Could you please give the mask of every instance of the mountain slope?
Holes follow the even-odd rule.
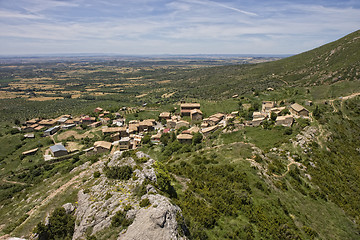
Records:
[[[180,92],[185,96],[217,99],[222,98],[227,98],[233,94],[244,94],[255,90],[262,91],[269,87],[275,88],[291,86],[305,87],[323,85],[328,85],[341,82],[352,81],[360,81],[360,30],[343,37],[338,40],[315,49],[301,54],[277,61],[252,65],[245,65],[218,67],[201,69],[181,74],[175,78],[182,80],[174,80],[170,86],[180,89]]]

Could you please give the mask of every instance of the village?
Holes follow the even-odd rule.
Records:
[[[144,141],[144,137],[150,138],[152,144],[161,144],[161,138],[163,134],[172,133],[176,134],[176,139],[182,144],[193,144],[194,134],[201,134],[201,139],[206,139],[214,132],[219,129],[223,129],[230,123],[239,127],[256,127],[261,126],[267,121],[272,120],[275,126],[291,127],[297,118],[310,118],[310,111],[301,105],[296,103],[286,106],[277,106],[277,103],[273,101],[263,101],[260,110],[253,112],[251,121],[245,121],[239,117],[239,111],[234,111],[230,113],[217,113],[204,118],[200,103],[187,103],[183,101],[180,104],[180,112],[161,112],[157,119],[132,120],[127,122],[123,115],[118,112],[112,113],[99,107],[95,108],[92,116],[84,115],[77,117],[73,117],[70,115],[62,115],[55,119],[41,119],[37,118],[26,121],[21,128],[21,131],[26,133],[24,138],[35,138],[34,132],[42,132],[42,136],[51,138],[54,145],[49,147],[45,152],[44,157],[46,161],[73,155],[80,152],[90,154],[108,153],[118,151],[123,151],[131,149],[137,149]],[[99,132],[101,135],[101,139],[93,142],[93,145],[89,147],[81,146],[76,148],[72,148],[65,142],[56,142],[54,136],[67,131],[71,131],[70,129],[80,130],[87,129],[92,132]],[[40,149],[36,148],[21,153],[25,156],[32,155],[36,153]],[[312,106],[312,101],[306,101],[305,106]]]

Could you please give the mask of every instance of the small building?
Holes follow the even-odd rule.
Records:
[[[239,95],[237,94],[235,94],[231,97],[234,98],[238,98]]]
[[[215,126],[211,126],[203,129],[201,131],[205,138],[206,137],[207,137],[212,133],[218,129],[218,127],[216,124]]]
[[[22,155],[26,156],[35,154],[38,150],[38,148],[34,148],[36,149],[33,149],[23,152]]]
[[[285,109],[285,107],[278,107],[270,109],[269,113],[269,117],[270,117],[272,112],[278,115],[279,113]]]
[[[76,126],[75,124],[69,124],[61,126],[61,129],[67,130],[72,128]]]
[[[26,125],[31,126],[29,125],[33,125],[39,122],[41,120],[38,118],[34,118],[36,119],[33,119],[26,121]]]
[[[292,115],[287,115],[285,116],[277,116],[275,125],[276,125],[280,126],[279,125],[287,127],[291,127],[293,123],[294,119]]]
[[[153,131],[154,129],[154,122],[151,120],[145,120],[141,122],[140,122],[138,127],[138,131],[140,132],[149,131]]]
[[[96,118],[94,117],[84,117],[82,118],[81,119],[81,123],[87,125],[89,125],[95,122],[96,120]]]
[[[130,149],[130,137],[125,137],[121,138],[118,142],[119,144],[119,149],[122,150],[126,150]]]
[[[94,109],[94,112],[97,113],[101,112],[104,110],[102,108],[98,107]]]
[[[112,135],[110,134],[120,133],[120,136],[128,136],[127,129],[126,127],[106,127],[108,128],[103,128],[102,131],[103,135]]]
[[[270,109],[274,108],[275,105],[273,101],[263,101],[262,104],[262,110],[260,110],[264,113],[268,113],[270,110]]]
[[[301,117],[308,117],[309,115],[309,111],[307,109],[300,105],[296,103],[295,103],[291,105],[289,111],[290,109],[290,112],[294,115]]]
[[[52,146],[51,145],[50,150],[51,154],[55,157],[58,157],[63,156],[68,154],[68,152],[66,148],[61,144],[57,144]]]
[[[190,116],[192,121],[201,121],[203,117],[203,115],[202,111],[198,109],[195,109],[190,112]]]
[[[171,113],[169,112],[162,112],[161,114],[160,112],[159,118],[162,119],[170,119],[171,117]]]
[[[176,123],[175,129],[178,129],[182,127],[187,127],[187,129],[190,125],[189,122],[182,120],[181,120],[177,122]]]
[[[92,123],[89,125],[89,127],[94,128],[98,127],[102,125],[102,122],[100,121]]]
[[[196,133],[198,133],[200,130],[200,128],[196,126],[194,126],[189,129],[188,130],[191,134]]]
[[[265,119],[265,117],[261,117],[263,118],[257,118],[252,120],[251,123],[252,126],[259,126]]]
[[[41,120],[39,123],[38,121],[38,124],[46,127],[50,127],[56,124],[57,121],[53,119],[43,119],[45,120]]]
[[[66,122],[69,118],[65,117],[60,117],[62,118],[57,119],[57,123],[60,124],[65,124]]]
[[[151,142],[154,143],[159,143],[160,141],[160,139],[162,135],[159,131],[157,134],[151,136]]]
[[[180,106],[180,112],[181,116],[190,116],[191,111],[195,109],[199,109],[200,111],[200,103],[182,103]]]
[[[190,134],[179,134],[177,137],[178,141],[181,143],[191,144],[192,142],[193,136]]]
[[[33,133],[27,133],[29,134],[25,134],[24,137],[27,138],[35,138],[35,134]]]
[[[39,131],[43,129],[45,127],[40,125],[34,128],[35,131]]]
[[[60,130],[60,126],[54,126],[56,127],[52,127],[44,131],[44,136],[50,136],[54,134],[59,130]]]
[[[253,118],[253,119],[264,118],[268,115],[266,113],[258,112],[253,112],[253,116],[252,114]]]
[[[170,129],[174,129],[176,126],[177,121],[172,120],[168,119],[166,125],[166,127]]]
[[[94,144],[94,151],[98,152],[96,153],[101,153],[110,151],[110,150],[112,146],[113,145],[109,142],[105,141],[96,141]]]

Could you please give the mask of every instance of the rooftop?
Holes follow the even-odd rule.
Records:
[[[53,153],[60,151],[67,151],[67,149],[61,144],[58,144],[51,146],[50,149]]]

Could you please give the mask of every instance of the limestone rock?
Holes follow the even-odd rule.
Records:
[[[65,210],[67,214],[71,214],[75,209],[75,206],[74,205],[70,203],[67,203],[62,206]]]
[[[178,228],[178,224],[176,220],[176,216],[178,213],[181,214],[181,209],[177,206],[170,203],[169,199],[161,195],[157,194],[152,194],[148,195],[145,195],[141,198],[147,198],[150,200],[151,206],[147,208],[141,208],[137,213],[135,217],[134,221],[128,228],[126,232],[120,234],[118,240],[147,240],[154,239],[158,240],[181,239],[187,239],[184,237],[179,236]]]

